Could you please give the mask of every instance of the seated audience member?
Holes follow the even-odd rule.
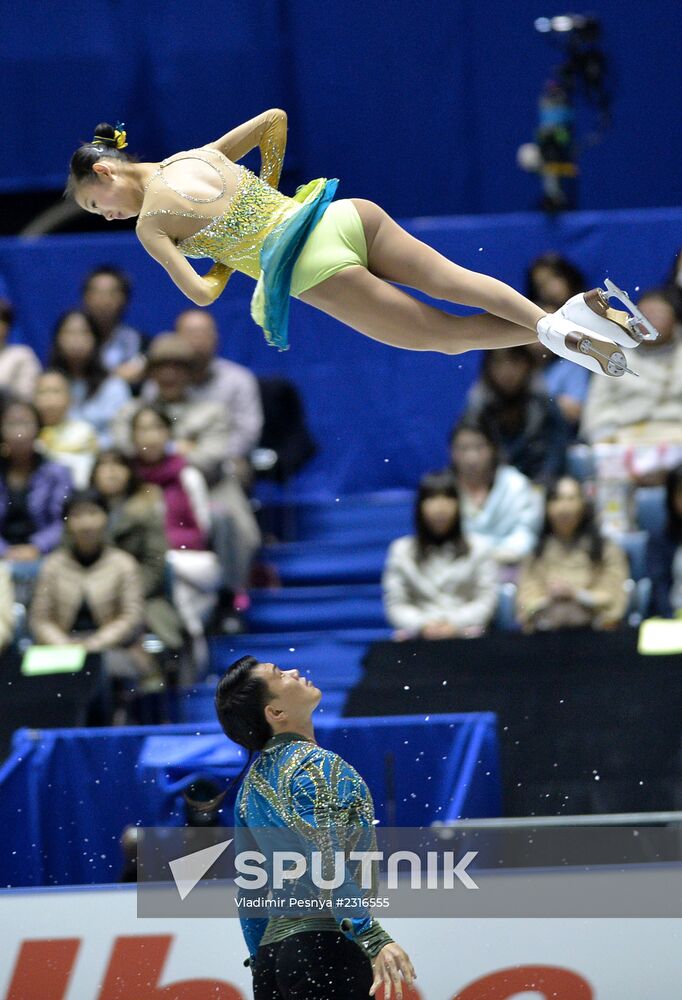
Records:
[[[682,247],[676,255],[674,259],[667,279],[663,289],[674,308],[677,322],[682,324]]]
[[[467,538],[479,537],[488,542],[498,564],[511,566],[520,562],[535,546],[542,521],[542,498],[528,478],[515,468],[500,463],[498,438],[490,425],[480,421],[462,420],[453,430],[450,441],[451,462],[458,484],[463,532]]]
[[[547,491],[545,523],[534,553],[524,562],[518,578],[517,617],[525,632],[590,627],[596,629],[614,628],[622,622],[628,602],[625,586],[629,575],[627,557],[616,544],[602,537],[597,526],[592,505],[585,495],[581,483],[570,477],[562,477]]]
[[[0,298],[0,390],[15,398],[27,401],[32,400],[35,388],[36,381],[41,370],[40,362],[34,352],[29,346],[21,344],[6,344],[14,321],[14,308],[8,300]]]
[[[183,312],[175,319],[175,332],[185,339],[193,353],[195,364],[190,396],[197,400],[209,400],[220,403],[226,409],[228,416],[228,438],[226,456],[234,465],[234,469],[242,482],[248,483],[251,477],[250,454],[259,441],[263,425],[263,413],[257,378],[249,369],[232,361],[217,356],[218,332],[213,316],[205,310],[190,309]]]
[[[563,472],[566,448],[569,440],[568,427],[556,405],[550,400],[545,391],[533,387],[535,364],[533,354],[527,346],[517,346],[484,353],[481,377],[470,389],[465,417],[476,420],[481,419],[495,426],[499,436],[503,460],[535,482],[545,482]]]
[[[82,489],[87,485],[98,448],[97,437],[93,427],[84,420],[72,419],[69,415],[71,400],[68,379],[59,371],[47,370],[40,375],[37,383],[34,402],[41,421],[41,429],[38,440],[38,446],[49,459],[70,468],[76,488]]]
[[[40,425],[38,414],[31,403],[11,401],[5,405],[0,418],[0,557],[13,562],[35,561],[51,551],[60,543],[63,526],[63,507],[73,488],[70,471],[62,465],[47,460],[36,448]]]
[[[166,413],[152,404],[140,408],[133,418],[132,430],[135,453],[134,471],[143,482],[157,486],[163,494],[165,505],[165,531],[169,547],[168,558],[173,570],[173,586],[174,602],[193,641],[195,658],[202,667],[207,660],[207,648],[204,635],[204,620],[215,607],[217,590],[220,583],[220,568],[216,554],[210,548],[211,517],[206,483],[198,469],[192,467],[182,455],[171,451],[172,424]]]
[[[303,400],[295,384],[287,379],[275,375],[258,379],[264,418],[263,428],[254,459],[254,466],[258,460],[257,472],[283,484],[302,469],[318,452],[317,445],[308,427]]]
[[[4,650],[12,641],[14,633],[13,609],[14,601],[14,589],[10,570],[6,563],[0,561],[0,651]]]
[[[200,471],[210,486],[220,481],[225,474],[224,465],[229,438],[229,427],[227,413],[223,405],[214,401],[201,401],[193,399],[191,389],[194,367],[194,354],[186,340],[175,334],[160,334],[151,341],[148,353],[147,381],[143,388],[143,399],[132,399],[119,413],[113,425],[113,434],[117,447],[130,452],[132,444],[131,420],[140,409],[149,405],[151,397],[157,409],[164,411],[172,425],[175,451],[185,457],[189,463]]]
[[[415,534],[394,540],[389,549],[382,579],[386,616],[397,631],[397,639],[417,635],[429,639],[481,635],[492,617],[497,603],[497,567],[486,543],[479,538],[466,539],[462,533],[459,496],[454,475],[448,471],[425,475],[419,484],[415,512]]]
[[[260,544],[260,533],[249,502],[236,477],[226,467],[225,456],[229,447],[229,426],[226,408],[216,401],[193,399],[191,391],[194,363],[194,355],[187,341],[177,334],[161,334],[152,341],[148,352],[149,380],[152,384],[156,407],[167,415],[172,425],[173,449],[203,474],[210,490],[211,508],[215,531],[214,540],[223,569],[224,587],[232,591],[246,588],[252,559]],[[123,451],[131,451],[131,419],[144,403],[134,399],[119,413],[113,428],[115,442]]]
[[[680,614],[682,610],[682,465],[668,473],[666,480],[666,521],[662,531],[650,533],[647,551],[647,573],[652,582],[651,614],[656,616],[669,617]]]
[[[98,336],[101,360],[106,370],[117,375],[133,386],[139,384],[144,376],[145,364],[143,349],[143,338],[139,332],[123,321],[130,299],[130,282],[124,271],[112,266],[100,266],[86,276],[82,289],[82,308],[91,319]]]
[[[65,506],[65,533],[61,547],[45,559],[40,570],[30,611],[30,628],[36,642],[45,645],[81,644],[89,653],[118,653],[118,657],[104,656],[104,678],[108,677],[114,663],[119,671],[122,660],[128,665],[121,671],[134,677],[140,665],[133,648],[143,629],[143,605],[141,579],[137,564],[131,556],[106,544],[107,514],[102,501],[95,491],[88,490],[73,494]],[[111,709],[108,680],[96,722],[110,723]]]
[[[640,377],[627,379],[631,384],[627,386],[618,385],[623,380],[594,377],[591,382],[581,424],[581,434],[590,443],[612,440],[627,443],[639,441],[663,443],[682,440],[682,338],[680,329],[676,323],[674,309],[663,292],[653,290],[645,293],[639,299],[640,310],[656,327],[660,335],[656,341],[640,344],[636,351],[628,352],[629,363]]]
[[[135,473],[130,459],[114,449],[108,449],[99,454],[92,472],[91,485],[104,501],[108,512],[108,537],[115,546],[133,557],[138,565],[141,575],[144,600],[146,627],[157,636],[168,650],[178,650],[183,647],[182,624],[177,612],[166,597],[166,569],[167,543],[164,523],[165,509],[163,494],[160,487],[142,482]]]
[[[542,384],[563,415],[573,437],[576,435],[589,385],[589,370],[567,360],[558,358],[538,342],[529,346],[539,365],[537,382]],[[587,290],[586,280],[583,274],[570,262],[556,253],[547,253],[532,261],[527,273],[527,296],[547,312],[556,312],[571,296]]]
[[[555,252],[550,251],[543,254],[533,260],[528,268],[526,278],[526,296],[549,312],[555,312],[570,298],[574,295],[587,290],[586,279],[583,273],[566,258]]]
[[[71,310],[59,319],[54,331],[49,367],[63,374],[69,383],[71,403],[68,419],[83,421],[91,425],[96,432],[100,447],[108,447],[111,441],[110,425],[115,415],[129,400],[131,395],[129,385],[116,375],[109,375],[102,365],[97,337],[92,321],[83,311]]]

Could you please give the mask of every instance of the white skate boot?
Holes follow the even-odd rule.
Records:
[[[610,279],[605,279],[606,291],[600,288],[576,295],[567,301],[557,313],[564,318],[580,325],[627,348],[636,348],[640,343],[654,341],[659,336],[658,332],[635,305],[631,301],[625,292],[618,288]],[[608,300],[613,298],[620,301],[629,311],[616,309],[610,306]]]
[[[621,346],[612,340],[608,340],[583,327],[563,318],[559,313],[545,315],[537,324],[538,338],[542,344],[554,353],[561,357],[579,364],[595,373],[612,377],[621,377],[626,373],[637,375],[628,366]]]

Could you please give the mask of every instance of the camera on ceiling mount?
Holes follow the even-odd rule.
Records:
[[[545,82],[539,102],[539,120],[534,143],[524,143],[517,152],[517,162],[521,169],[538,172],[542,179],[543,193],[541,207],[549,212],[576,207],[577,195],[578,156],[580,149],[600,142],[610,123],[611,98],[607,88],[608,61],[601,45],[602,26],[600,20],[590,14],[570,14],[536,18],[535,29],[561,48],[563,62],[554,68],[552,79]],[[598,112],[598,126],[582,138],[580,143],[576,140],[575,118],[576,102],[581,95]]]

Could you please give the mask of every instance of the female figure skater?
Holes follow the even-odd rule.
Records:
[[[317,745],[312,718],[323,692],[296,669],[286,670],[245,655],[230,666],[216,688],[215,704],[218,720],[229,739],[249,750],[248,769],[234,805],[234,828],[251,828],[254,843],[268,856],[275,842],[266,830],[284,828],[295,832],[302,841],[323,854],[335,849],[348,850],[344,838],[364,829],[373,845],[362,839],[362,848],[376,850],[373,801],[370,791],[359,773],[338,755]],[[363,905],[356,908],[334,906],[320,914],[273,915],[268,918],[240,916],[253,978],[254,1000],[365,1000],[383,986],[385,1000],[403,1000],[403,985],[411,986],[416,975],[409,957]]]
[[[310,182],[290,198],[277,191],[286,141],[287,118],[284,111],[269,110],[202,147],[177,153],[159,163],[134,162],[125,154],[126,132],[103,123],[97,127],[93,141],[82,145],[72,157],[67,190],[82,208],[111,220],[138,217],[136,232],[146,250],[159,261],[182,292],[197,305],[207,306],[219,296],[235,268],[258,279],[250,311],[272,345],[286,350],[289,294],[293,295],[372,338],[396,347],[456,354],[472,349],[499,348],[540,341],[553,352],[604,375],[621,376],[628,370],[622,349],[656,336],[656,332],[620,290],[607,281],[607,292],[597,289],[569,300],[558,313],[550,315],[499,280],[460,267],[404,231],[377,204],[361,199],[332,200],[338,181],[322,179]],[[419,301],[394,286],[393,282],[418,289],[435,298],[485,310],[485,314],[459,318]],[[260,177],[235,163],[258,144],[261,154]],[[204,277],[197,274],[185,258],[212,258],[216,263]],[[610,297],[618,297],[630,311],[615,310],[607,304]]]

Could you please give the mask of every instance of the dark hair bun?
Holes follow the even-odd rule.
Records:
[[[110,123],[102,122],[95,127],[94,134],[94,142],[99,140],[107,144],[115,145],[115,128]]]

